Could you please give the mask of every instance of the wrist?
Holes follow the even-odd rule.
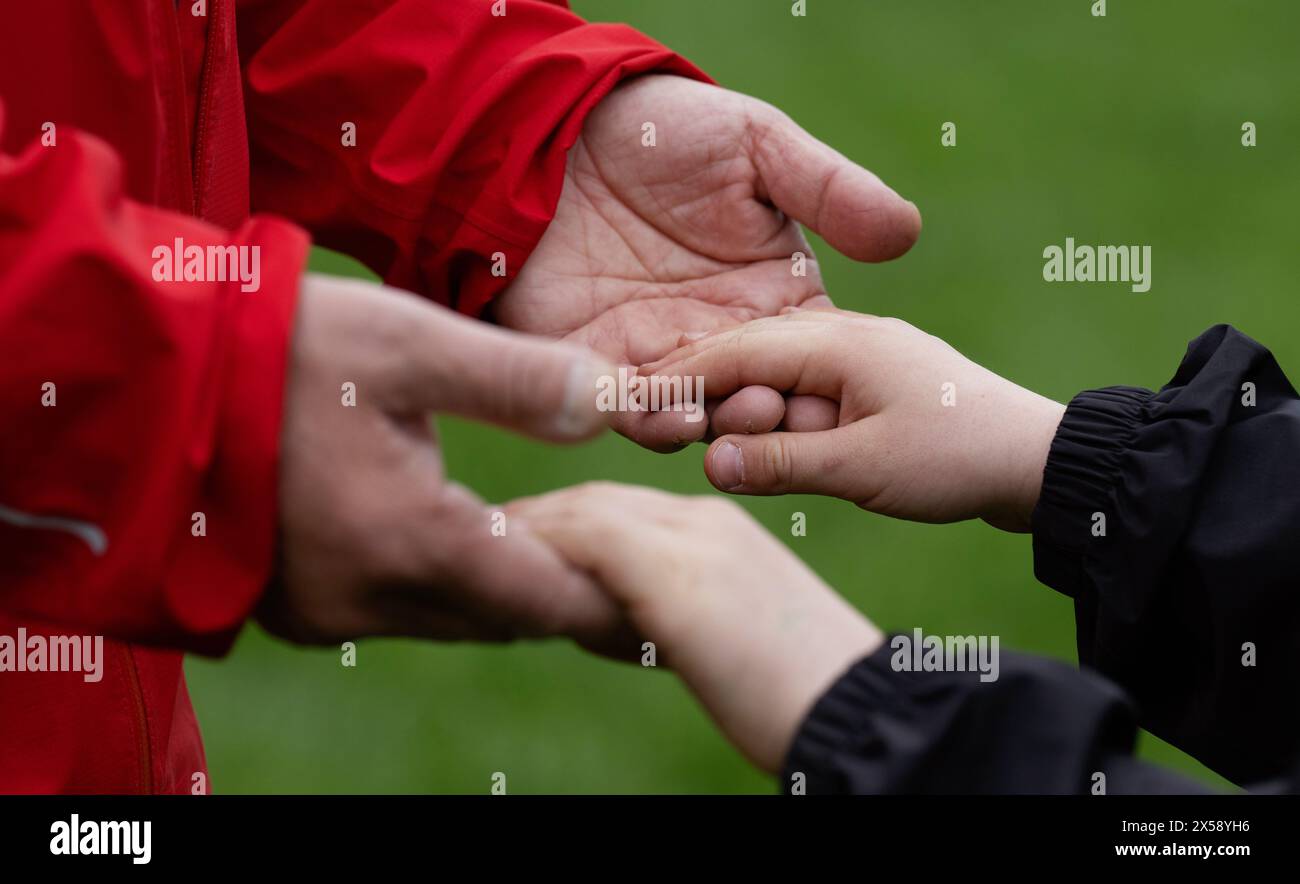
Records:
[[[819,700],[856,662],[878,650],[884,644],[885,634],[857,611],[837,597],[842,609],[835,612],[835,616],[822,622],[822,627],[804,643],[798,656],[790,655],[782,662],[780,670],[772,673],[768,688],[771,701],[767,744],[755,754],[762,768],[774,773],[778,771],[803,722]]]
[[[1028,533],[1031,529],[1032,515],[1041,494],[1044,471],[1053,440],[1065,412],[1065,406],[1019,387],[1021,402],[1006,417],[1006,427],[1013,433],[1005,457],[1005,476],[1000,485],[1000,495],[983,516],[986,522],[1000,529],[1015,533]]]

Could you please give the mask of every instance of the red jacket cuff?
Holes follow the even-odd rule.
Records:
[[[302,230],[277,219],[256,216],[232,235],[231,242],[261,248],[261,287],[255,292],[242,291],[239,282],[228,282],[221,319],[229,344],[223,351],[214,396],[218,400],[209,469],[203,476],[192,507],[204,515],[206,535],[195,537],[192,520],[185,521],[164,575],[163,596],[169,617],[177,629],[176,644],[207,654],[226,653],[240,628],[258,602],[273,570],[278,521],[278,472],[280,432],[297,295],[311,242]]]
[[[421,270],[426,280],[442,278],[456,310],[476,317],[513,280],[542,237],[553,218],[563,185],[568,151],[578,139],[589,113],[621,82],[644,73],[673,74],[712,83],[706,74],[661,44],[627,26],[618,24],[586,24],[557,34],[522,53],[501,69],[499,76],[505,85],[476,115],[481,131],[463,142],[456,160],[466,168],[490,166],[496,170],[486,179],[472,173],[448,176],[454,185],[437,198],[459,215],[459,223]],[[494,274],[494,254],[504,255],[505,274]],[[412,288],[415,280],[399,279],[389,281]],[[517,121],[502,127],[501,119]]]

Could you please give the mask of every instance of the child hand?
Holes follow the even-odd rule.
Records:
[[[877,649],[884,635],[735,504],[719,497],[683,497],[641,487],[606,483],[591,483],[508,504],[507,520],[519,520],[578,569],[585,570],[622,609],[639,633],[655,646],[656,657],[680,675],[729,738],[752,762],[769,771],[777,771],[799,726],[817,698],[855,661]]]
[[[838,427],[816,431],[726,435],[713,442],[704,460],[708,478],[719,490],[743,494],[815,493],[845,498],[870,511],[926,522],[946,522],[978,517],[1006,530],[1027,531],[1053,436],[1065,409],[974,364],[944,342],[901,321],[832,309],[791,311],[706,337],[640,369],[641,375],[703,376],[706,397],[721,397],[748,386],[761,385],[789,394],[819,396],[839,403]]]

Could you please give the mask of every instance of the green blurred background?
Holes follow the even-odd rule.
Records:
[[[1294,378],[1300,375],[1297,172],[1300,7],[1293,2],[1110,0],[1105,19],[1090,15],[1091,0],[1018,0],[1014,2],[809,0],[807,18],[792,17],[790,0],[575,0],[575,9],[592,20],[627,21],[692,59],[724,85],[772,101],[829,144],[876,172],[922,208],[926,230],[910,255],[887,266],[854,265],[814,239],[829,290],[841,306],[904,318],[948,340],[979,363],[1062,402],[1081,389],[1120,383],[1159,386],[1170,378],[1188,340],[1213,323],[1229,321],[1269,345]],[[204,730],[214,789],[223,792],[488,792],[493,771],[505,771],[511,793],[663,793],[772,792],[776,786],[733,753],[670,673],[599,661],[560,641],[503,647],[437,646],[401,641],[361,641],[357,668],[342,668],[338,652],[295,649],[249,627],[228,660],[187,662],[192,695]],[[1029,540],[974,523],[932,527],[891,521],[827,499],[745,499],[749,510],[876,622],[888,628],[1001,635],[1003,646],[1074,660],[1072,605],[1032,578]],[[614,435],[575,449],[552,448],[465,423],[443,420],[449,472],[493,501],[596,478],[642,483],[681,492],[712,493],[701,473],[702,446],[673,456],[655,456]],[[1068,236],[1081,243],[1152,245],[1153,286],[1136,295],[1124,284],[1047,284],[1042,280],[1043,248]],[[1221,782],[1183,754],[1144,734],[1143,756]],[[360,274],[355,264],[318,250],[316,269]],[[948,120],[957,124],[957,147],[940,147],[940,127]],[[789,537],[793,511],[807,513],[807,537]],[[1243,121],[1258,125],[1258,147],[1240,145]]]

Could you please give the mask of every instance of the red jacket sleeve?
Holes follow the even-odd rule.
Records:
[[[298,284],[308,245],[306,234],[285,222],[254,218],[232,234],[191,218],[134,203],[123,196],[121,163],[105,142],[84,133],[60,130],[56,147],[34,143],[19,156],[0,155],[0,426],[0,603],[8,612],[112,637],[211,652],[223,651],[255,603],[272,567],[276,522],[276,464],[287,345]],[[184,248],[234,245],[259,248],[258,271],[235,275],[234,281],[163,281],[162,249],[175,249],[179,237]],[[205,263],[204,277],[232,277]]]
[[[579,136],[585,116],[622,79],[651,70],[707,79],[700,71],[656,42],[623,25],[585,23],[560,3],[532,0],[390,0],[344,3],[328,0],[242,0],[238,13],[251,153],[253,209],[286,215],[308,228],[319,243],[356,256],[389,283],[417,291],[474,316],[510,281],[534,248],[553,215],[562,187],[566,153]],[[492,255],[506,255],[506,277],[492,276]],[[344,146],[346,125],[355,126],[355,146]]]

